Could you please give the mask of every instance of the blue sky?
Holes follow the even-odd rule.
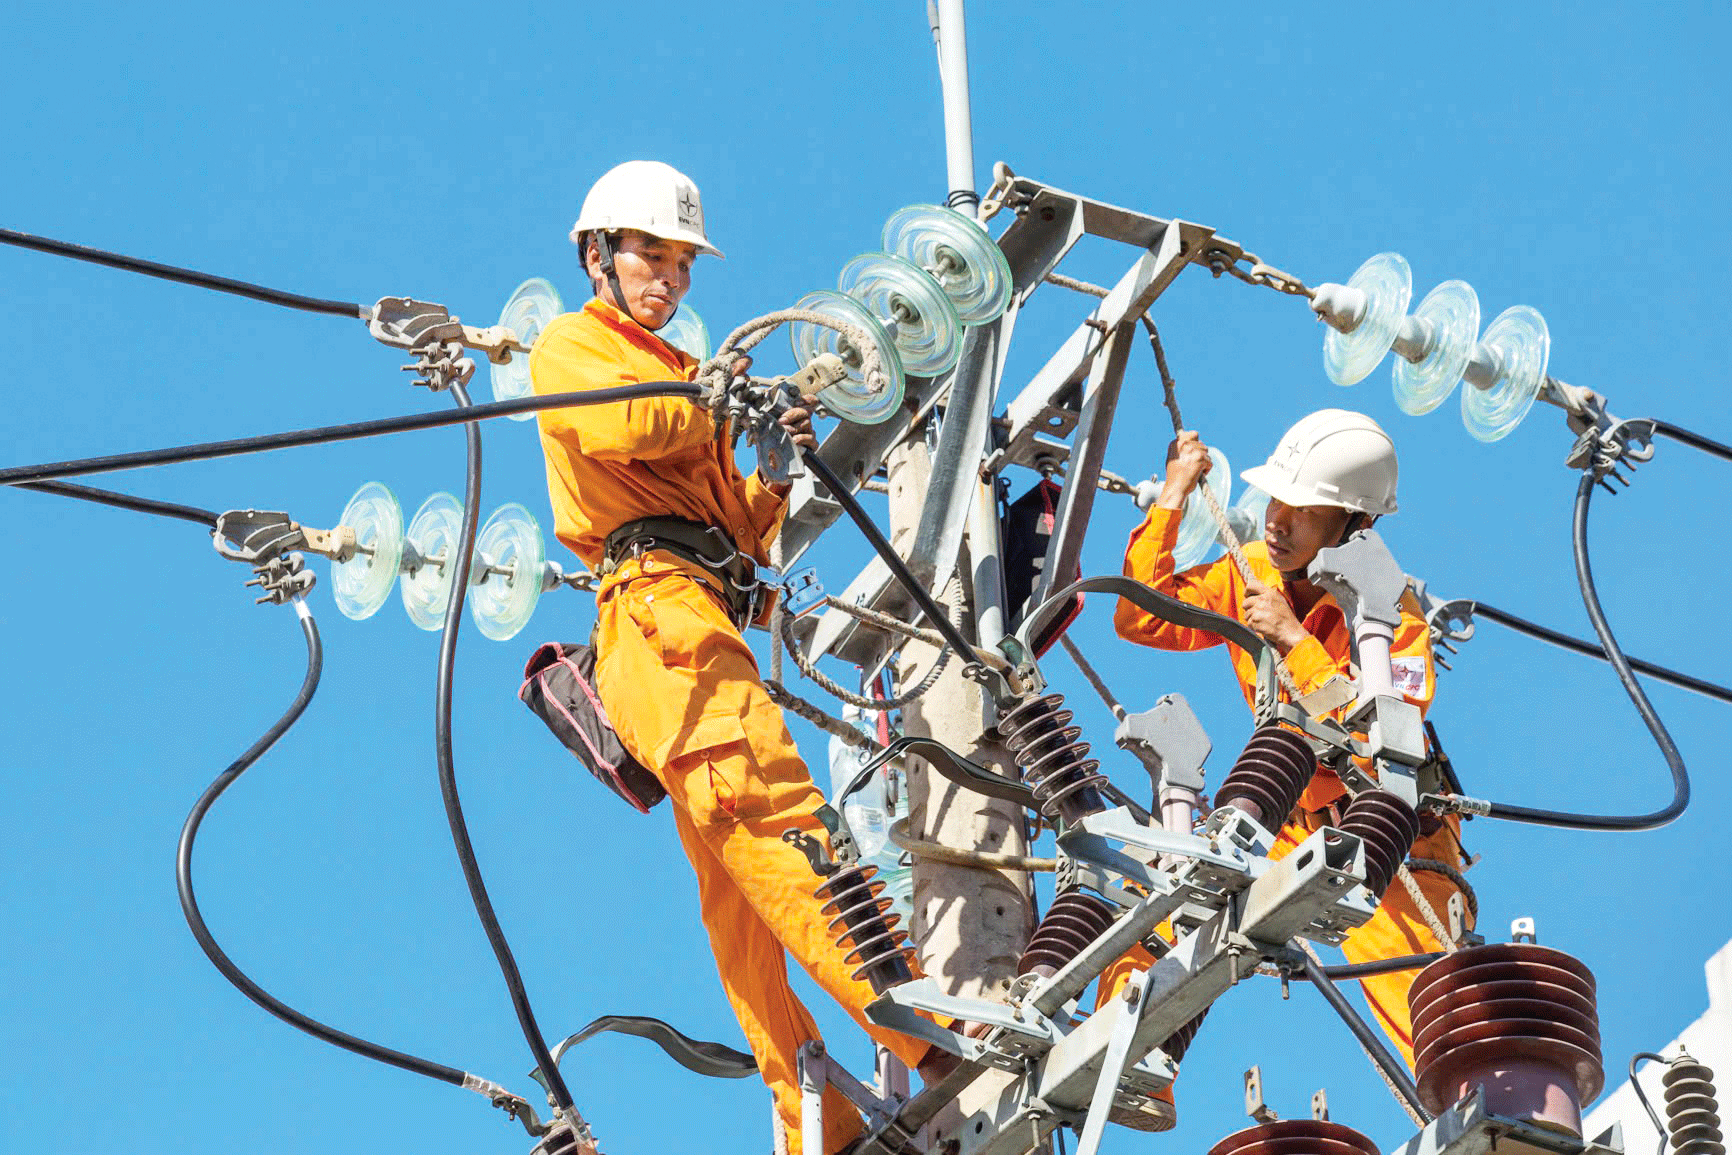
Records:
[[[485,324],[525,276],[550,276],[574,306],[583,296],[566,231],[589,182],[619,160],[655,156],[694,175],[725,261],[702,264],[690,301],[717,333],[831,282],[896,208],[945,193],[936,70],[922,3],[865,5],[569,5],[499,14],[444,4],[402,8],[69,5],[8,14],[0,224],[334,298],[417,295]],[[1551,324],[1554,374],[1606,393],[1614,408],[1732,437],[1720,342],[1729,95],[1719,5],[1043,5],[971,5],[976,157],[1099,199],[1208,224],[1310,282],[1342,278],[1378,250],[1405,253],[1419,294],[1449,276],[1473,283],[1488,317],[1516,302],[1538,306]],[[14,1075],[0,1092],[0,1147],[25,1152],[519,1151],[528,1141],[479,1098],[333,1050],[267,1017],[221,981],[186,932],[173,892],[173,841],[198,792],[285,707],[302,675],[292,612],[259,606],[197,528],[14,491],[0,496],[11,548],[0,576],[7,807],[0,1038]],[[200,898],[219,939],[267,989],[341,1028],[530,1090],[527,1055],[449,847],[431,757],[434,637],[411,628],[395,601],[366,623],[336,614],[322,568],[311,602],[326,635],[326,678],[306,719],[218,805],[199,844]],[[458,671],[457,772],[481,861],[547,1032],[557,1037],[602,1013],[655,1013],[700,1036],[739,1043],[695,915],[695,890],[665,812],[641,818],[601,793],[512,700],[523,660],[536,641],[585,636],[594,608],[563,590],[513,643],[488,643],[467,626]],[[5,440],[9,465],[437,408],[359,326],[9,249],[0,252],[0,296],[15,348]],[[1304,411],[1345,403],[1384,421],[1402,451],[1402,512],[1382,528],[1400,560],[1433,586],[1585,635],[1568,554],[1570,433],[1545,406],[1501,444],[1471,441],[1451,401],[1423,420],[1396,411],[1384,367],[1351,392],[1322,377],[1319,331],[1300,303],[1191,270],[1157,306],[1187,419],[1243,469]],[[1651,693],[1695,771],[1696,799],[1684,819],[1659,832],[1612,837],[1476,822],[1467,831],[1488,936],[1523,914],[1598,972],[1608,1066],[1667,1039],[1701,1010],[1700,962],[1732,934],[1723,846],[1725,706],[1661,686]],[[1470,792],[1531,805],[1646,811],[1665,799],[1664,767],[1608,669],[1485,624],[1442,681],[1434,716]],[[1724,681],[1727,466],[1666,444],[1629,493],[1593,508],[1594,563],[1610,618],[1629,652]],[[1290,1116],[1325,1084],[1337,1117],[1393,1147],[1409,1128],[1320,1000],[1261,981],[1231,993],[1197,1039],[1180,1085],[1181,1131],[1172,1141],[1113,1134],[1110,1149],[1211,1142],[1242,1123],[1239,1071],[1260,1062],[1272,1105]],[[363,480],[387,482],[409,507],[462,481],[461,435],[443,431],[109,477],[105,485],[221,509],[257,506],[328,526]],[[766,1150],[769,1097],[756,1082],[707,1083],[635,1040],[602,1038],[567,1059],[567,1079],[609,1152]],[[1224,768],[1250,728],[1222,655],[1156,655],[1113,640],[1106,606],[1092,604],[1074,634],[1133,705],[1176,689],[1198,706]],[[1108,467],[1146,477],[1167,437],[1153,364],[1134,356]],[[486,508],[521,500],[546,517],[541,463],[530,426],[487,427]],[[1018,388],[1088,307],[1047,289],[1019,321],[1006,389]],[[1088,572],[1115,572],[1134,508],[1103,500],[1087,546]],[[1142,773],[1110,750],[1108,717],[1059,656],[1049,664],[1124,784]],[[815,553],[827,585],[846,586],[866,551],[842,526]],[[1064,271],[1110,282],[1135,255],[1101,242],[1080,247]],[[863,1069],[864,1042],[813,994],[834,1049]],[[791,367],[779,337],[760,364]]]

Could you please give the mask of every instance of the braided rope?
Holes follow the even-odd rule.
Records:
[[[1440,945],[1448,954],[1460,950],[1460,945],[1450,934],[1447,927],[1419,886],[1408,866],[1404,863],[1397,868],[1397,876]]]
[[[1462,894],[1469,914],[1477,920],[1479,912],[1479,904],[1476,893],[1460,869],[1443,861],[1427,858],[1410,857],[1405,865],[1412,871],[1422,873],[1434,873],[1442,875],[1451,881]]]
[[[699,367],[696,378],[704,385],[709,396],[711,409],[718,417],[727,404],[727,386],[733,374],[733,366],[738,357],[752,349],[780,325],[791,322],[809,323],[833,330],[854,346],[861,358],[859,370],[863,380],[873,391],[882,392],[889,388],[889,376],[872,338],[862,329],[825,313],[810,309],[790,308],[769,313],[745,322],[726,337],[713,356]]]
[[[918,629],[891,617],[826,596],[825,603],[863,622],[939,648],[935,662],[918,684],[893,698],[869,698],[850,691],[826,675],[802,652],[794,635],[792,619],[783,619],[780,632],[783,645],[799,671],[827,693],[845,703],[869,712],[882,713],[901,708],[929,692],[950,660],[952,651],[935,632]],[[960,629],[964,617],[961,591],[954,575],[945,585],[946,592],[958,585],[950,616],[951,623]]]
[[[763,684],[770,699],[779,707],[795,714],[819,729],[855,748],[875,751],[880,748],[876,741],[845,721],[828,713],[813,703],[795,694],[774,679],[766,679]]]

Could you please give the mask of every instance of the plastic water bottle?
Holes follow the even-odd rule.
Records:
[[[901,915],[903,928],[909,928],[912,916],[912,877],[910,857],[889,839],[889,825],[908,816],[908,801],[901,773],[894,773],[895,785],[891,786],[892,766],[878,770],[864,786],[847,797],[838,808],[854,838],[862,862],[878,867],[877,879],[885,884],[885,896],[893,902],[893,913]],[[862,769],[871,756],[870,750],[854,747],[833,736],[829,743],[830,781],[829,797],[833,802]],[[870,738],[876,735],[861,709],[846,705],[843,718]],[[894,804],[887,801],[893,793]]]

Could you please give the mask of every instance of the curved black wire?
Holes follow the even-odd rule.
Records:
[[[364,1040],[318,1022],[281,1002],[254,982],[231,960],[214,939],[197,904],[192,878],[193,844],[203,819],[217,799],[294,725],[310,703],[322,673],[322,647],[317,627],[305,604],[297,599],[296,606],[308,646],[307,671],[298,695],[278,721],[207,788],[191,810],[181,832],[177,851],[176,880],[182,909],[195,940],[223,976],[252,1001],[271,1014],[314,1037],[376,1061],[459,1086],[464,1085],[465,1072]]]
[[[465,425],[467,456],[465,495],[459,538],[453,555],[452,593],[445,610],[438,658],[435,715],[435,740],[440,786],[452,837],[475,910],[493,950],[525,1038],[556,1107],[565,1112],[573,1108],[572,1097],[552,1056],[536,1019],[515,960],[488,895],[463,814],[455,776],[452,740],[452,716],[454,669],[458,637],[471,567],[471,552],[477,528],[481,498],[481,436],[478,424]],[[461,384],[451,385],[452,400],[460,411],[472,404]],[[594,392],[583,395],[586,401],[594,398]]]
[[[1394,957],[1362,963],[1320,967],[1321,972],[1332,980],[1344,980],[1361,979],[1391,973],[1420,969],[1446,956],[1442,951]],[[1310,980],[1309,973],[1288,973],[1289,978]]]
[[[1670,1061],[1653,1052],[1644,1051],[1635,1053],[1630,1059],[1628,1067],[1628,1080],[1632,1089],[1652,1122],[1658,1135],[1659,1139],[1656,1155],[1665,1155],[1670,1133],[1652,1105],[1637,1078],[1636,1066],[1638,1062],[1645,1059],[1668,1065]]]
[[[196,507],[158,501],[92,487],[55,482],[34,482],[19,484],[18,488],[82,500],[128,510],[193,522],[214,530],[218,516],[215,512]]]
[[[1424,1106],[1407,1066],[1393,1054],[1336,986],[1320,964],[1307,951],[1300,954],[1304,977],[1313,984],[1348,1027],[1372,1061],[1383,1072],[1395,1094],[1405,1102],[1410,1110],[1429,1123],[1434,1117]]]
[[[460,410],[428,412],[359,422],[105,456],[0,469],[0,485],[15,485],[150,466],[174,464],[399,433],[473,422],[522,413],[657,396],[699,397],[701,387],[689,381],[632,384],[572,393],[538,395],[466,407]]]
[[[1655,432],[1698,450],[1732,461],[1732,446],[1713,440],[1702,435],[1667,422],[1655,420],[1653,423]]]
[[[1476,600],[1473,604],[1473,614],[1483,616],[1517,631],[1567,650],[1609,662],[1604,650],[1598,645],[1552,629]],[[1732,689],[1637,658],[1629,658],[1631,669],[1652,676],[1655,680],[1696,692],[1721,701],[1732,703]]]
[[[79,260],[249,298],[280,306],[306,311],[357,318],[367,317],[368,311],[357,303],[309,297],[238,280],[127,256],[72,243],[0,228],[0,243]]]
[[[1691,795],[1687,769],[1673,740],[1636,679],[1605,618],[1592,575],[1588,554],[1587,531],[1589,505],[1597,479],[1591,469],[1583,473],[1576,493],[1573,522],[1573,550],[1579,588],[1591,622],[1605,654],[1666,761],[1673,783],[1673,799],[1663,808],[1640,815],[1601,815],[1572,813],[1491,802],[1488,816],[1521,822],[1574,829],[1613,831],[1634,831],[1654,829],[1668,824],[1684,811]]]

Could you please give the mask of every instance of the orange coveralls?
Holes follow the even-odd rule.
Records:
[[[827,839],[815,812],[824,803],[709,572],[668,552],[646,551],[601,580],[598,594],[596,689],[625,747],[662,782],[672,800],[675,827],[698,879],[701,911],[723,987],[785,1123],[791,1155],[800,1154],[800,1100],[796,1063],[798,1047],[820,1034],[789,986],[784,949],[870,1034],[913,1068],[928,1051],[925,1042],[866,1024],[862,1008],[876,996],[867,982],[851,979],[811,892],[820,882],[803,854],[780,837],[790,827]],[[756,475],[743,478],[706,407],[684,398],[658,397],[538,413],[557,538],[591,567],[599,567],[607,532],[641,517],[676,516],[721,528],[761,563],[786,506]],[[694,377],[696,364],[604,300],[592,299],[581,312],[557,317],[534,343],[530,364],[534,390],[543,394]],[[835,1152],[859,1134],[859,1116],[845,1098],[832,1090],[825,1099],[826,1150]]]
[[[1176,574],[1173,552],[1182,513],[1156,507],[1130,536],[1123,573],[1184,602],[1237,619],[1246,588],[1236,566],[1226,558]],[[1390,886],[1372,920],[1349,934],[1341,948],[1351,962],[1365,962],[1443,949],[1399,880]],[[1326,594],[1305,616],[1301,624],[1312,636],[1293,648],[1284,659],[1302,694],[1311,694],[1338,673],[1346,674],[1351,654],[1351,628],[1335,600]],[[1403,696],[1423,710],[1429,706],[1435,685],[1428,628],[1410,594],[1406,594],[1391,650]],[[1225,644],[1219,635],[1163,622],[1123,599],[1115,611],[1115,630],[1125,639],[1165,650],[1190,651]],[[1319,768],[1278,834],[1272,857],[1281,858],[1331,818],[1326,809],[1349,793],[1334,773]],[[1372,1011],[1411,1068],[1413,1061],[1411,1019],[1406,996],[1417,971],[1405,971],[1361,980]],[[1452,816],[1440,828],[1415,840],[1410,854],[1462,868],[1458,818]],[[1435,872],[1415,872],[1415,879],[1435,911],[1443,915],[1456,885]],[[1243,547],[1253,572],[1266,586],[1280,591],[1285,585],[1260,541]],[[1228,653],[1249,705],[1254,700],[1255,662],[1235,646]],[[1100,987],[1110,992],[1128,976],[1130,963],[1105,974]],[[1137,967],[1153,961],[1145,955]]]

